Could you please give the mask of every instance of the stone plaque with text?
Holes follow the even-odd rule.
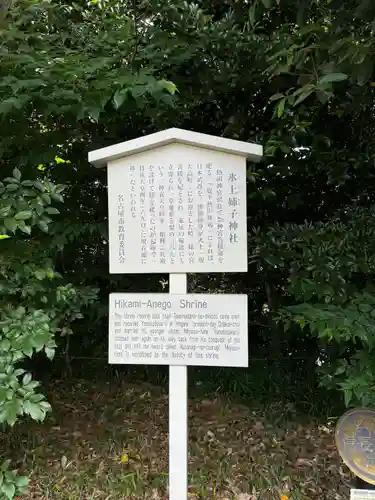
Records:
[[[248,367],[247,312],[247,295],[201,294],[172,295],[164,294],[135,294],[115,293],[110,295],[109,322],[109,364],[140,364],[243,367]]]
[[[110,273],[189,273],[238,272],[247,271],[246,181],[246,161],[244,157],[228,153],[182,144],[169,144],[112,161],[108,164],[109,230]]]

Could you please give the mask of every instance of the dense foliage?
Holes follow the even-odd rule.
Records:
[[[138,2],[106,0],[68,2],[21,0],[1,3],[0,26],[0,165],[4,182],[0,185],[1,267],[0,421],[12,425],[24,414],[40,420],[50,408],[23,360],[38,351],[52,357],[56,348],[72,356],[105,353],[108,292],[118,290],[154,291],[164,289],[162,277],[108,276],[106,221],[107,212],[105,174],[88,165],[86,151],[173,126],[264,144],[266,156],[261,166],[249,166],[248,194],[250,265],[246,276],[192,276],[191,288],[244,292],[249,294],[251,353],[291,365],[293,359],[299,359],[299,370],[321,371],[320,381],[328,388],[343,390],[347,404],[374,404],[375,365],[371,354],[375,343],[374,288],[374,112],[374,6],[370,0],[300,0],[198,1],[194,4],[177,0],[147,0]],[[0,480],[1,492],[10,499],[26,485],[25,480],[8,471],[5,462]]]

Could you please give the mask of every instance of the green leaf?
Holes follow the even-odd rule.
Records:
[[[9,184],[6,186],[6,190],[9,192],[13,192],[19,189],[19,186],[16,184]]]
[[[44,349],[47,357],[51,360],[52,360],[55,354],[55,349],[48,347],[47,347]]]
[[[32,211],[26,210],[25,210],[16,214],[14,218],[17,220],[26,220],[32,217]]]
[[[19,225],[19,229],[26,234],[30,235],[31,233],[31,227],[21,223]],[[22,222],[24,221],[19,221]]]
[[[176,85],[172,82],[167,80],[161,80],[159,83],[164,89],[172,95],[173,95],[176,93],[177,89]]]
[[[43,193],[45,190],[45,186],[39,181],[33,181],[33,185],[41,192]]]
[[[10,98],[3,100],[0,104],[0,114],[4,114],[5,115],[12,111],[16,109],[20,109],[22,106],[22,101],[16,98]]]
[[[29,180],[25,180],[21,182],[21,185],[25,187],[33,187],[34,185],[34,181]]]
[[[48,205],[51,204],[51,198],[49,194],[45,193],[44,193],[40,195],[42,200],[44,201],[44,203]]]
[[[19,475],[15,478],[15,483],[18,488],[22,489],[27,487],[29,483],[29,480],[27,476],[23,476]]]
[[[374,63],[372,57],[367,57],[364,61],[360,66],[357,71],[357,80],[359,84],[359,85],[363,85],[368,82],[371,77],[373,73]]]
[[[148,89],[146,85],[140,84],[142,85],[135,85],[130,89],[131,95],[132,95],[134,99],[138,99],[146,94]]]
[[[38,280],[43,280],[45,277],[46,276],[44,270],[39,269],[34,272],[36,273],[34,273]]]
[[[314,90],[315,89],[309,89],[299,95],[299,96],[294,103],[293,106],[296,106],[302,102],[308,97],[311,95]]]
[[[11,483],[3,483],[0,488],[1,490],[7,498],[11,500],[14,498],[16,490],[16,488],[15,484]]]
[[[348,407],[352,399],[353,395],[352,390],[350,389],[345,389],[344,392],[344,397],[345,405]]]
[[[15,169],[14,167],[13,173],[13,177],[19,181],[20,181],[21,177],[21,173],[19,169],[16,167]]]
[[[42,231],[47,233],[49,231],[48,224],[45,222],[41,220],[39,222],[38,220],[38,225]]]
[[[25,374],[22,380],[22,384],[25,385],[26,385],[31,381],[32,377],[31,372],[30,374],[29,372]]]
[[[256,21],[257,11],[257,1],[256,3],[255,1],[251,3],[248,13],[250,22],[250,23],[253,27]]]
[[[273,267],[274,267],[281,263],[280,262],[278,258],[272,255],[268,255],[264,257],[264,259],[269,265]]]
[[[34,207],[36,211],[39,216],[43,214],[45,209],[44,210],[44,206],[38,203],[34,203],[36,204],[33,204],[33,208]]]
[[[42,409],[47,412],[51,411],[52,409],[51,405],[46,401],[42,401],[39,403]]]
[[[322,104],[326,104],[334,95],[332,92],[320,90],[317,90],[316,94],[319,100]]]
[[[116,109],[120,108],[123,103],[127,97],[128,93],[128,89],[118,89],[114,95],[113,99],[114,105]]]
[[[53,207],[47,207],[45,211],[47,213],[51,215],[58,214],[60,214],[60,212],[57,208]]]
[[[33,391],[35,388],[40,386],[40,383],[37,381],[30,381],[30,382],[22,388],[26,390],[27,391]]]
[[[329,73],[331,74],[324,75],[324,76],[320,78],[319,83],[320,84],[330,83],[333,82],[337,82],[345,80],[348,78],[348,75],[341,73]]]
[[[285,96],[283,99],[281,99],[277,105],[276,109],[277,111],[277,117],[279,117],[279,118],[283,115],[286,101],[286,100]]]
[[[29,480],[27,476],[18,475],[15,479],[15,484],[18,488],[22,489],[27,487],[29,483]]]
[[[22,349],[25,355],[31,358],[31,357],[33,353],[33,348],[30,342],[29,342],[23,346]]]
[[[64,200],[63,196],[57,192],[53,193],[49,193],[51,194],[51,198],[55,200],[56,201],[63,202]]]
[[[4,415],[4,419],[8,424],[8,425],[12,426],[16,423],[18,415],[22,413],[22,410],[20,400],[19,400],[15,398],[10,401],[4,404],[3,409]]]
[[[43,407],[42,403],[43,403],[44,396],[42,394],[38,393],[33,393],[29,398],[29,399],[32,403],[36,403],[40,404],[41,407]]]
[[[11,206],[5,206],[0,208],[0,218],[7,217],[9,215],[11,208]]]
[[[1,471],[7,471],[11,463],[11,459],[7,459],[3,461],[0,466]]]
[[[9,339],[6,338],[2,338],[4,339],[0,340],[0,350],[5,351],[5,352],[9,351],[9,350],[11,346]]]
[[[93,107],[88,110],[88,113],[91,119],[96,123],[99,121],[99,117],[101,112],[101,108],[95,107]]]
[[[40,404],[33,403],[27,400],[24,403],[24,410],[26,414],[30,415],[30,417],[34,420],[39,421],[43,421],[45,417],[45,411],[41,408]]]
[[[11,218],[6,218],[4,221],[4,225],[6,229],[14,233],[16,231],[17,227],[17,223],[15,219]]]
[[[15,470],[8,470],[8,471],[4,473],[4,477],[5,481],[6,482],[14,484],[17,471]]]
[[[277,93],[272,96],[271,97],[269,100],[271,102],[281,99],[285,97],[284,94],[280,93]]]

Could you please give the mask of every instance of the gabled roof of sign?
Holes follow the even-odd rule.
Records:
[[[261,145],[195,132],[177,128],[171,128],[162,131],[137,138],[100,149],[89,152],[88,159],[91,163],[97,167],[105,166],[109,162],[124,157],[172,143],[179,143],[229,153],[246,157],[254,161],[260,161],[263,153],[263,149]]]

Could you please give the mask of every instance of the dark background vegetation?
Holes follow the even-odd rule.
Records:
[[[372,348],[373,326],[370,314],[366,341],[354,327],[344,334],[343,318],[357,293],[365,310],[369,298],[363,294],[372,283],[374,169],[373,164],[373,12],[371,2],[296,2],[265,0],[261,1],[199,2],[190,5],[179,1],[121,2],[14,2],[3,22],[1,81],[1,170],[8,178],[16,165],[26,179],[44,178],[65,186],[63,204],[54,218],[48,236],[35,234],[32,241],[44,246],[62,280],[81,290],[95,289],[96,297],[86,306],[82,304],[83,318],[61,324],[63,336],[57,335],[58,355],[66,359],[62,369],[72,375],[78,369],[73,359],[85,357],[104,358],[83,363],[94,371],[105,368],[108,294],[114,291],[167,291],[166,276],[110,276],[108,272],[106,171],[93,168],[87,161],[87,151],[172,126],[264,144],[266,155],[262,165],[249,165],[248,199],[249,273],[238,275],[214,276],[197,275],[190,278],[190,291],[222,290],[249,294],[249,333],[251,366],[249,370],[195,370],[198,378],[207,377],[210,383],[249,396],[261,383],[266,393],[277,390],[296,401],[304,400],[302,395],[315,390],[317,358],[328,368],[345,361],[350,364],[334,386],[339,388],[349,374],[361,378],[355,357]],[[351,398],[361,399],[361,394],[350,386]],[[148,379],[160,377],[155,370],[147,370]],[[1,243],[5,246],[17,245],[15,238]],[[284,308],[296,305],[301,307],[295,312]],[[323,316],[330,306],[331,317]]]

